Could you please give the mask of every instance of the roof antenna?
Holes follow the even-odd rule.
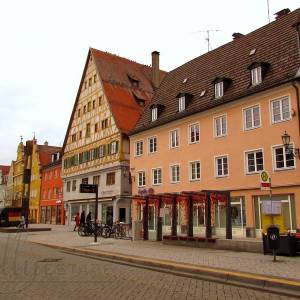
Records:
[[[270,13],[269,0],[267,0],[268,16],[269,24],[270,22]]]
[[[212,48],[210,44],[210,33],[213,32],[217,32],[221,30],[215,29],[209,29],[207,30],[201,30],[194,33],[204,32],[208,35],[207,36],[205,39],[207,42],[207,51],[210,52],[208,51],[212,50]]]

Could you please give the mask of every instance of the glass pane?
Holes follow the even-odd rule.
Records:
[[[255,225],[256,229],[260,229],[260,224],[259,209],[258,198],[256,195],[254,198],[255,215]]]
[[[247,109],[249,110],[246,110],[246,127],[247,129],[252,127],[252,113],[251,109]]]
[[[227,227],[226,226],[226,210],[225,206],[219,206],[220,223],[220,227],[223,228]]]
[[[170,205],[166,205],[164,210],[165,214],[164,221],[164,225],[169,226],[171,225],[171,207]]]
[[[232,227],[240,227],[242,226],[241,213],[241,204],[232,204],[231,207],[231,213],[232,223]]]
[[[193,206],[193,225],[194,227],[198,226],[197,220],[198,222],[197,215],[197,210],[198,212],[197,206]]]
[[[253,109],[253,113],[254,125],[255,127],[260,125],[260,120],[259,107],[254,107]]]
[[[205,223],[205,211],[203,206],[198,206],[198,224],[200,225],[204,225]]]
[[[154,206],[150,205],[152,206],[149,206],[148,215],[148,224],[149,230],[154,230],[155,219]]]
[[[283,168],[284,166],[284,162],[283,149],[281,148],[277,148],[279,149],[275,149],[276,166],[278,168]]]
[[[274,101],[272,102],[273,112],[273,117],[275,122],[281,120],[280,107],[280,102],[278,101]]]
[[[284,202],[283,204],[282,202],[282,212],[284,224],[285,230],[291,230],[290,215],[290,213],[289,208],[290,210],[289,204],[288,202]]]
[[[286,154],[286,166],[289,167],[293,167],[294,165],[294,156],[291,152],[290,154]]]

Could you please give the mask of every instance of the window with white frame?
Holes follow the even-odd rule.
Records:
[[[190,125],[189,126],[189,142],[190,144],[199,142],[200,138],[200,127],[198,123]]]
[[[138,187],[142,187],[146,185],[145,171],[139,171],[138,174]]]
[[[228,156],[220,156],[215,158],[216,172],[216,176],[219,177],[223,177],[228,176]]]
[[[148,149],[149,153],[155,153],[157,150],[157,138],[155,137],[152,137],[148,138]]]
[[[141,156],[143,153],[143,141],[138,141],[136,142],[135,143],[135,155],[137,156]]]
[[[111,149],[110,147],[111,154],[116,154],[118,151],[118,141],[113,141],[111,144]]]
[[[170,148],[175,148],[179,146],[179,130],[177,129],[170,132]]]
[[[277,170],[294,168],[295,166],[295,158],[293,154],[294,153],[288,153],[286,152],[284,147],[282,146],[278,146],[280,147],[273,147],[274,153],[275,169]]]
[[[264,169],[263,160],[263,154],[262,150],[255,150],[257,151],[246,152],[246,168],[247,168],[246,172],[249,173],[254,173],[262,171]]]
[[[184,111],[185,109],[185,96],[183,96],[179,98],[178,101],[179,101],[178,104],[178,108],[179,112]]]
[[[272,117],[272,122],[275,123],[285,121],[290,119],[291,117],[290,100],[288,96],[284,96],[284,97],[271,101]]]
[[[224,93],[224,86],[223,81],[222,81],[215,83],[214,87],[215,89],[215,98],[219,98],[223,97]]]
[[[201,173],[200,172],[200,161],[193,161],[195,162],[190,162],[190,179],[191,181],[200,180]]]
[[[222,115],[224,116],[216,117],[214,120],[214,125],[215,137],[221,137],[226,135],[227,133],[227,119],[226,115]]]
[[[157,108],[158,107],[155,107],[151,109],[151,118],[152,122],[156,120],[157,120],[158,113]]]
[[[261,70],[262,72],[261,66],[258,66],[258,67],[251,69],[251,81],[253,86],[256,85],[260,84],[262,81],[262,74]]]
[[[153,185],[157,185],[162,183],[162,169],[160,168],[156,168],[158,169],[153,169],[152,172],[152,183]]]
[[[180,169],[179,165],[173,165],[170,167],[171,171],[171,183],[176,183],[180,181]]]
[[[260,118],[260,107],[257,105],[255,106],[244,109],[244,127],[246,130],[255,128],[260,127],[261,123]]]

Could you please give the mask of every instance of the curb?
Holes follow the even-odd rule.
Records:
[[[300,281],[256,274],[229,270],[190,264],[186,263],[182,263],[166,260],[154,259],[137,256],[126,255],[119,253],[114,253],[105,251],[62,246],[32,241],[31,243],[62,250],[72,254],[88,256],[95,259],[100,259],[116,263],[116,262],[137,267],[141,267],[180,276],[217,282],[225,284],[229,284],[241,287],[252,288],[266,292],[274,293],[287,296],[300,298]]]

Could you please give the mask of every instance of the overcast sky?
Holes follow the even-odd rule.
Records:
[[[232,33],[239,32],[246,34],[268,23],[268,15],[267,0],[208,0],[111,0],[107,1],[93,0],[11,0],[0,2],[0,42],[0,164],[10,164],[16,157],[16,152],[21,134],[25,139],[31,139],[34,131],[40,145],[47,139],[50,145],[62,145],[80,81],[89,46],[113,53],[147,65],[151,65],[151,53],[154,49],[160,52],[160,67],[168,71],[208,51],[205,30],[220,30],[211,32],[210,37],[211,48],[213,49],[232,40]],[[284,8],[297,9],[300,5],[299,0],[269,0],[271,21],[274,20],[274,13]]]

